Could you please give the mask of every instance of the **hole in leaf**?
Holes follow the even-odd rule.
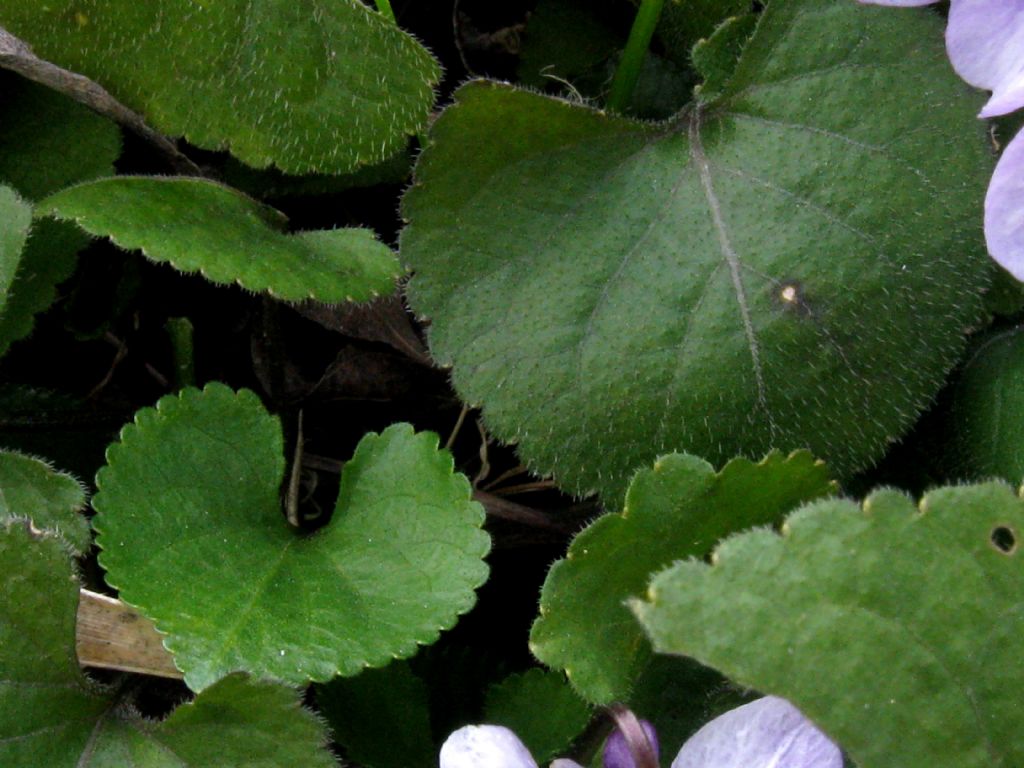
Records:
[[[1008,526],[1002,525],[994,528],[990,535],[990,540],[993,546],[1000,552],[1008,555],[1014,553],[1017,548],[1017,537],[1015,531]]]

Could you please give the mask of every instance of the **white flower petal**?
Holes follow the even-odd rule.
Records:
[[[552,761],[549,768],[584,768],[574,761],[566,758],[559,758]]]
[[[990,182],[985,201],[984,230],[989,253],[998,263],[1018,280],[1024,281],[1024,130],[1006,146],[999,160]]]
[[[991,117],[1006,114],[1024,106],[1024,0],[953,0],[950,10],[946,36],[947,51],[957,73],[970,84],[993,92],[992,97],[982,110],[979,117]]]
[[[732,710],[710,722],[687,741],[672,764],[672,768],[842,768],[843,762],[840,750],[789,702],[777,697],[769,696]]]
[[[470,725],[453,732],[441,747],[439,762],[440,768],[537,768],[537,765],[527,749],[512,731],[502,726],[486,725]]]

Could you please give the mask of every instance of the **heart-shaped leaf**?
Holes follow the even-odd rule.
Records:
[[[63,541],[54,535],[34,533],[26,523],[0,523],[0,764],[7,766],[45,766],[49,768],[162,768],[191,765],[234,767],[290,768],[296,765],[325,768],[336,765],[322,746],[326,735],[318,719],[300,706],[297,692],[277,685],[249,681],[240,676],[226,678],[160,723],[138,719],[130,707],[120,706],[111,692],[102,690],[81,673],[75,655],[75,626],[79,587]]]
[[[81,514],[86,502],[86,494],[80,482],[70,475],[55,470],[44,461],[10,451],[0,451],[0,522],[16,519],[31,519],[34,528],[56,532],[80,555],[90,548],[91,532],[88,520]]]
[[[418,42],[357,0],[313,0],[299,4],[286,0],[237,0],[213,3],[183,3],[176,0],[102,0],[60,0],[44,3],[0,0],[0,24],[33,46],[36,54],[94,79],[164,133],[185,138],[204,149],[228,149],[247,164],[262,168],[272,163],[288,173],[344,173],[362,164],[386,159],[426,122],[441,71],[433,58]]]
[[[140,412],[108,452],[108,464],[97,476],[99,491],[94,500],[100,560],[124,601],[136,606],[169,636],[166,642],[191,689],[201,690],[229,672],[240,670],[293,683],[330,679],[414,653],[418,645],[432,640],[475,603],[474,589],[486,579],[489,539],[481,530],[483,509],[471,499],[467,478],[453,472],[451,455],[437,450],[437,436],[400,424],[364,438],[343,471],[338,502],[330,524],[308,537],[291,530],[282,515],[279,494],[284,468],[280,423],[265,411],[253,393],[211,384],[204,391],[186,390]]]
[[[742,534],[720,545],[710,565],[690,560],[671,567],[653,579],[645,601],[632,605],[659,652],[689,655],[720,670],[740,684],[788,698],[839,742],[861,768],[947,768],[1015,767],[1024,764],[1024,710],[1020,709],[1024,650],[1024,567],[1019,546],[1024,530],[1024,502],[1001,482],[937,490],[924,497],[918,510],[909,498],[891,490],[876,493],[860,508],[848,501],[821,501],[790,516],[780,536],[766,530]]]
[[[51,196],[40,202],[38,212],[72,220],[91,234],[108,237],[125,249],[139,248],[151,260],[169,263],[182,271],[198,271],[213,282],[231,283],[291,300],[314,298],[328,302],[365,299],[391,291],[400,272],[395,254],[368,229],[352,228],[284,234],[285,216],[226,186],[200,179],[143,177],[118,177],[75,186]]]
[[[624,601],[644,588],[652,574],[681,558],[706,556],[720,539],[743,528],[780,522],[784,514],[801,504],[834,491],[825,466],[803,451],[786,458],[775,452],[757,464],[737,458],[717,473],[707,462],[686,454],[667,455],[636,475],[628,490],[624,512],[603,516],[575,538],[565,558],[554,565],[548,575],[541,596],[540,615],[531,632],[531,649],[544,664],[565,670],[576,687],[586,698],[601,705],[624,699],[651,656],[642,631]]]
[[[430,346],[466,402],[479,405],[495,436],[516,443],[522,459],[572,492],[600,491],[616,506],[634,470],[675,449],[700,455],[717,465],[735,456],[809,447],[841,477],[872,462],[933,397],[961,348],[963,332],[978,316],[990,269],[981,245],[979,205],[993,164],[976,113],[981,101],[950,70],[935,13],[893,11],[833,0],[777,0],[767,5],[728,82],[666,124],[642,123],[494,83],[471,82],[435,124],[405,202],[401,255],[414,272],[407,295],[414,310],[431,318]]]

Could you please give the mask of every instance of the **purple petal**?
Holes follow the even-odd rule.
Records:
[[[1023,130],[1005,147],[991,179],[985,201],[984,225],[986,241],[990,255],[1005,269],[1018,280],[1024,281],[1024,137]]]
[[[865,4],[871,4],[888,6],[911,7],[927,5],[936,3],[939,0],[858,0]]]
[[[603,753],[603,768],[635,768],[635,764],[627,742],[620,730],[614,730],[606,741]],[[652,724],[645,720],[639,720],[641,725],[654,751],[656,757],[659,753],[659,746],[656,732]]]
[[[979,117],[991,117],[1006,114],[1024,106],[1024,0],[954,0],[950,9],[946,37],[947,50],[956,72],[970,84],[993,92],[991,99],[981,111]]]
[[[707,724],[687,741],[672,764],[672,768],[842,768],[843,762],[840,750],[790,703],[778,697],[768,696],[728,712]]]
[[[527,749],[511,730],[502,726],[486,725],[470,725],[453,732],[441,747],[439,762],[440,768],[537,768],[537,765]]]

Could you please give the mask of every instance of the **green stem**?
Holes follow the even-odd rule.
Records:
[[[396,18],[391,6],[390,0],[375,0],[377,9],[379,13],[393,24],[396,24]]]
[[[664,0],[642,0],[641,4],[636,16],[625,48],[612,82],[607,104],[608,108],[622,113],[630,104],[643,62],[662,11]]]
[[[195,386],[196,382],[194,362],[194,329],[189,319],[184,317],[173,317],[168,319],[166,327],[171,343],[174,365],[174,384],[179,389],[188,386]]]

